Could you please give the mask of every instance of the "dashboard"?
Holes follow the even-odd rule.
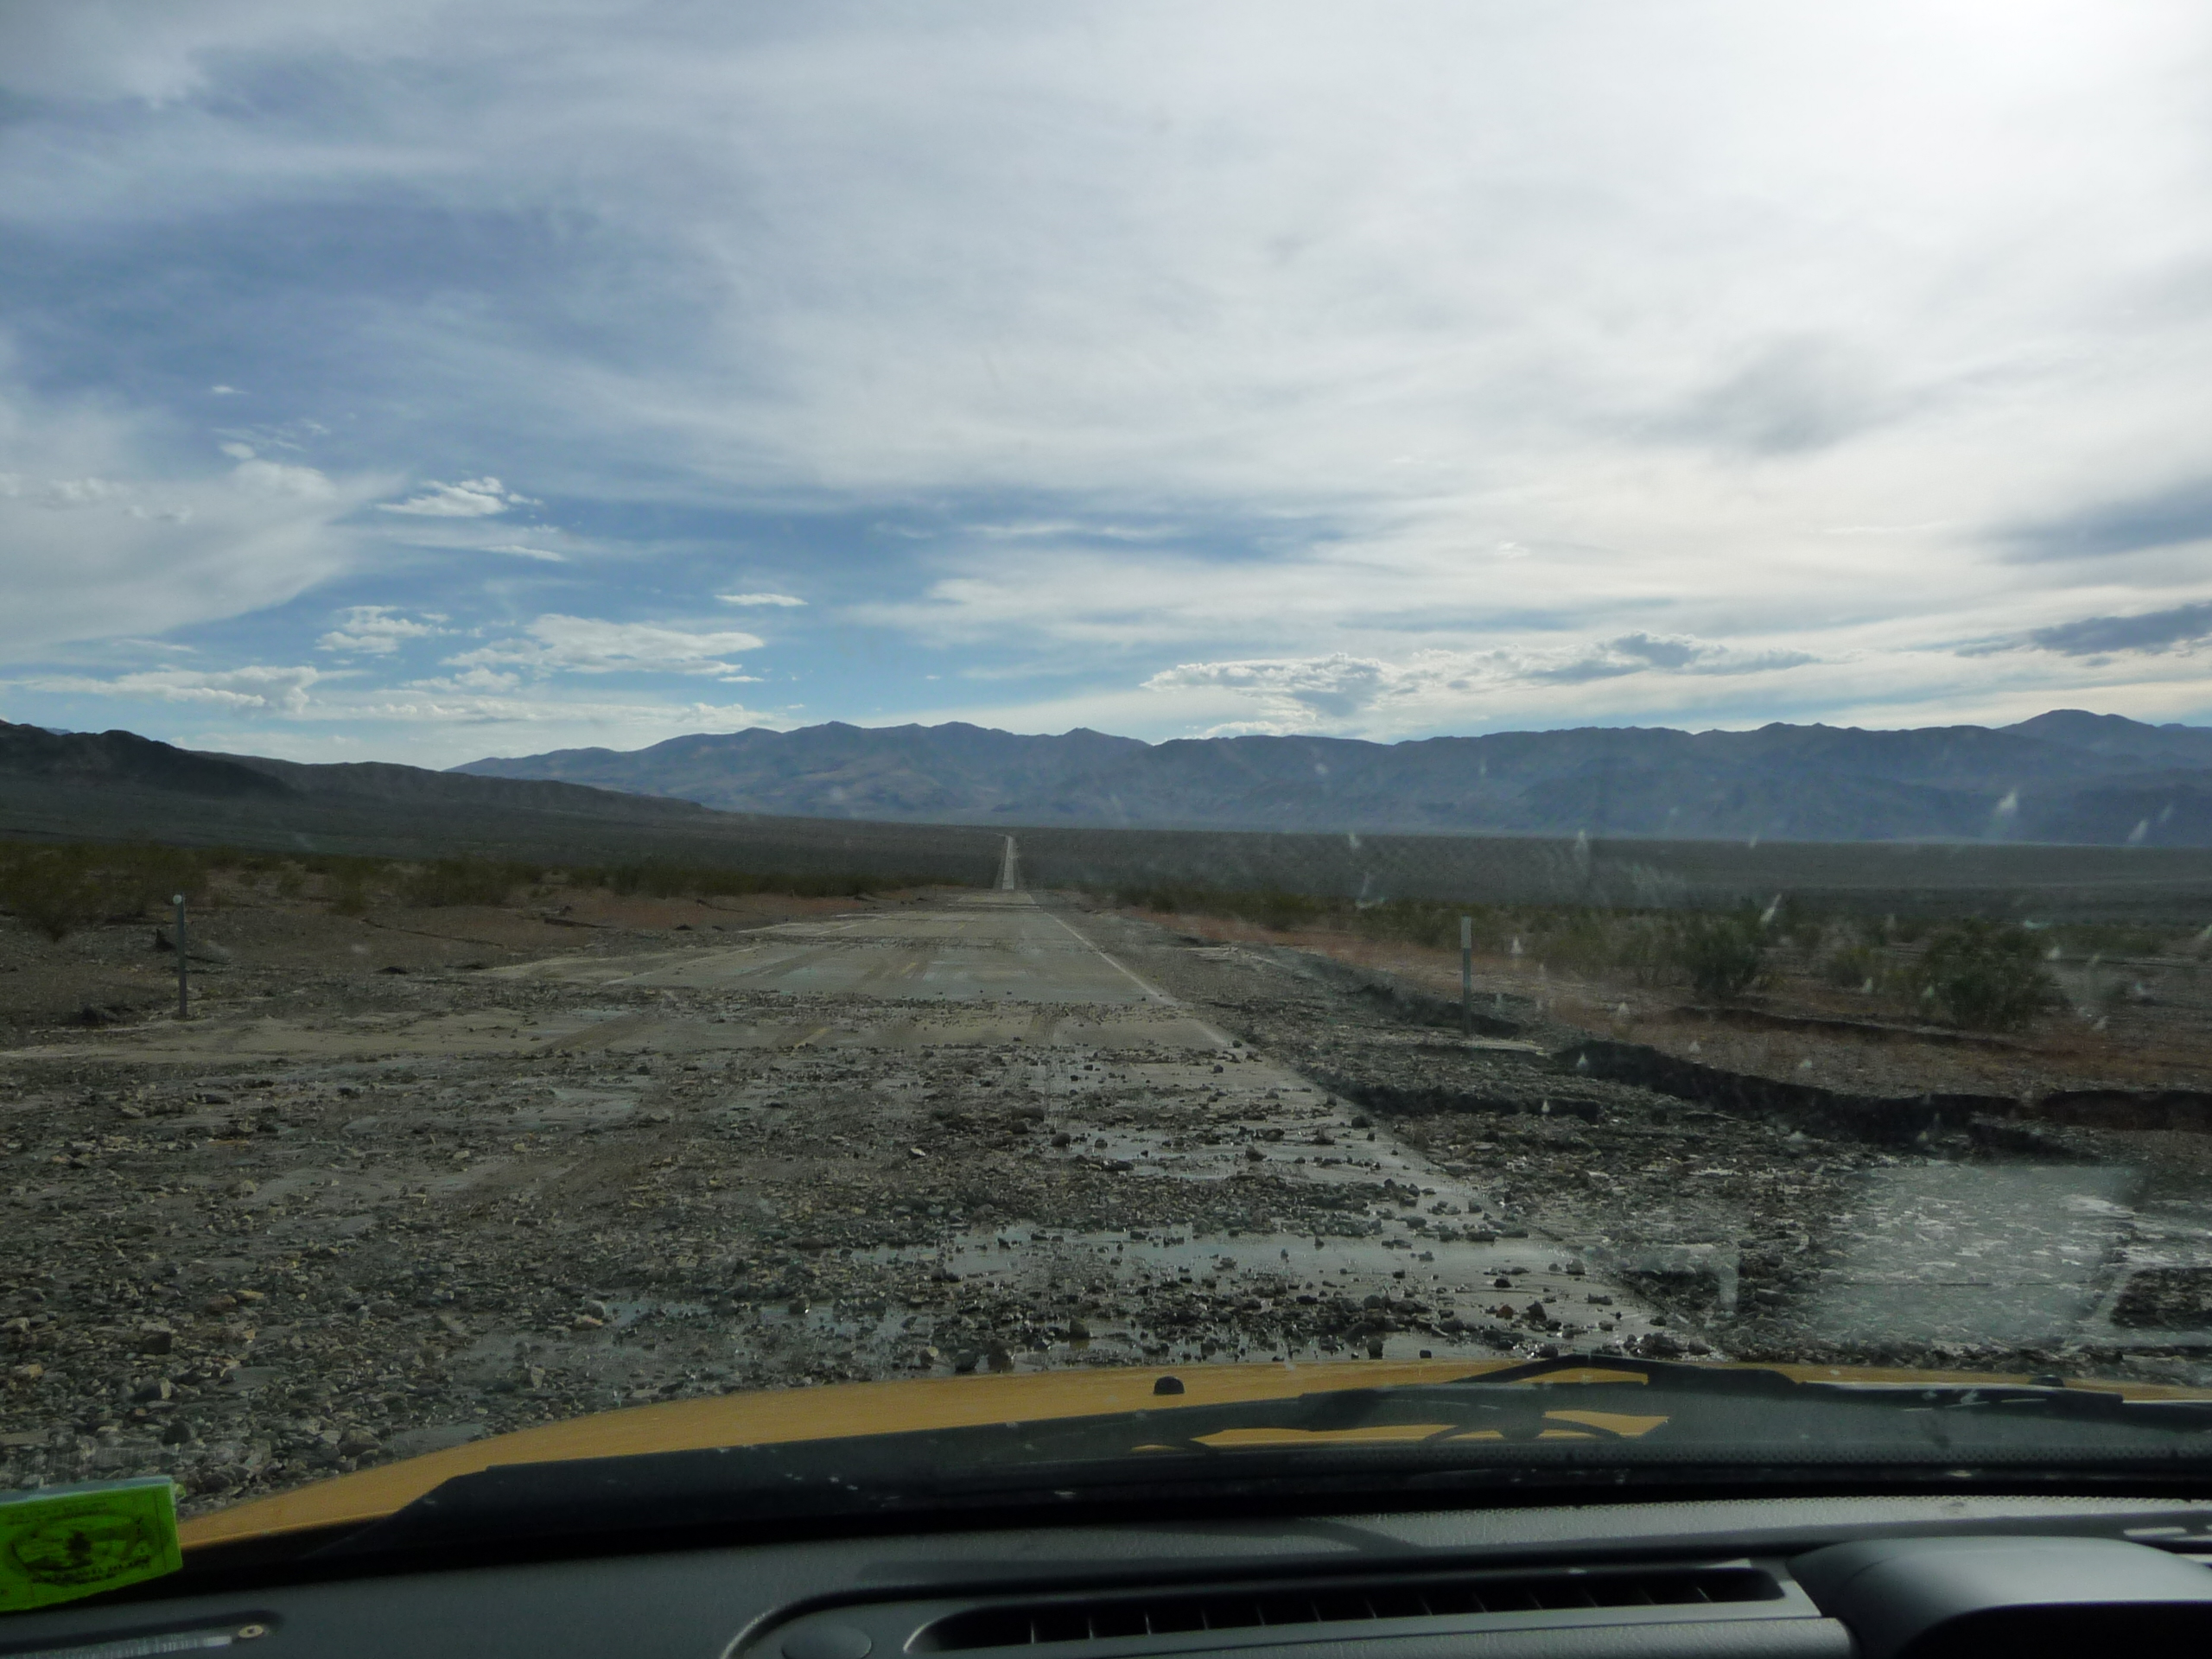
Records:
[[[1128,1659],[1207,1655],[1253,1659],[1995,1659],[2110,1648],[2152,1653],[2212,1649],[2212,1503],[1962,1497],[1754,1499],[949,1530],[746,1544],[268,1584],[261,1588],[89,1603],[0,1621],[0,1655],[114,1659],[236,1650],[242,1659],[339,1659],[350,1656],[686,1656],[690,1659],[897,1659],[929,1653],[1003,1659]]]

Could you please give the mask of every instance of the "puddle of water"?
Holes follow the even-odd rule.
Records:
[[[1871,1173],[1842,1259],[1826,1271],[1808,1306],[1808,1319],[1822,1335],[1846,1340],[1911,1339],[2018,1344],[2052,1341],[2082,1334],[2109,1286],[2140,1179],[2131,1167],[1930,1165],[1883,1169]]]
[[[649,1315],[677,1321],[709,1318],[715,1311],[704,1303],[654,1299],[607,1299],[603,1304],[608,1311],[607,1326],[619,1330],[632,1326]]]
[[[891,1247],[851,1253],[855,1265],[931,1269],[954,1274],[971,1303],[968,1322],[956,1307],[912,1307],[893,1294],[799,1304],[768,1300],[734,1319],[702,1303],[639,1296],[605,1297],[608,1326],[621,1331],[649,1320],[713,1326],[726,1359],[790,1350],[793,1341],[865,1358],[880,1370],[944,1370],[962,1358],[989,1369],[994,1344],[976,1331],[972,1316],[991,1304],[976,1294],[1003,1287],[1021,1302],[1048,1288],[1061,1308],[1078,1304],[1088,1334],[996,1353],[999,1367],[1020,1369],[1277,1358],[1294,1363],[1357,1362],[1369,1357],[1369,1342],[1341,1333],[1283,1344],[1281,1323],[1343,1300],[1364,1313],[1372,1297],[1428,1325],[1383,1336],[1382,1358],[1491,1357],[1549,1344],[1595,1350],[1652,1331],[1649,1308],[1580,1267],[1580,1258],[1541,1239],[1407,1247],[1397,1238],[1325,1240],[1281,1233],[1225,1238],[1167,1228],[1133,1233],[1078,1233],[1019,1226],[1001,1231],[963,1231],[940,1247]],[[1186,1290],[1213,1298],[1221,1313],[1214,1332],[1167,1330],[1146,1317],[1146,1292]],[[1549,1331],[1528,1325],[1518,1316],[1540,1300],[1560,1326]],[[1038,1313],[1039,1325],[1068,1316]]]

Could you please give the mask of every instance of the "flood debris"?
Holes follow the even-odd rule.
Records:
[[[0,1203],[12,1249],[0,1264],[0,1484],[171,1472],[197,1509],[524,1426],[643,1402],[842,1380],[1237,1359],[1298,1364],[1559,1354],[1950,1359],[1996,1365],[2064,1349],[2069,1371],[2126,1354],[2187,1363],[2199,1280],[2153,1281],[2129,1298],[2122,1224],[2157,1237],[2164,1271],[2197,1270],[2185,1218],[2157,1206],[2202,1179],[2077,1126],[2052,1127],[2067,1157],[2149,1173],[2074,1195],[2057,1162],[2058,1248],[2083,1252],[2064,1325],[2042,1334],[1873,1340],[1835,1314],[1843,1273],[1878,1274],[1866,1217],[1909,1224],[1911,1171],[2029,1155],[1974,1144],[1963,1121],[1921,1145],[1707,1105],[1574,1063],[1574,1031],[1497,1001],[1489,1034],[1438,1031],[1420,1003],[1052,898],[1001,891],[736,926],[687,913],[521,936],[493,912],[444,912],[452,948],[343,918],[257,956],[248,926],[229,928],[232,962],[195,1020],[22,1024],[0,1064]],[[404,975],[358,947],[365,932],[410,956]]]

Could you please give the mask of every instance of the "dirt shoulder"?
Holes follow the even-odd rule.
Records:
[[[2212,1090],[2212,963],[2195,957],[2121,957],[2056,970],[2063,1000],[2018,1033],[1989,1034],[1933,1028],[1819,979],[1802,963],[1779,962],[1758,992],[1727,1007],[1692,1007],[1679,990],[1638,979],[1559,969],[1534,955],[1475,957],[1475,1007],[1506,1013],[1552,1049],[1588,1038],[1646,1045],[1678,1058],[1779,1082],[1874,1096],[1984,1095],[2029,1100],[2061,1090]],[[1122,913],[1201,944],[1309,952],[1390,978],[1456,1004],[1461,991],[1458,953],[1373,940],[1325,927],[1275,931],[1230,918],[1130,911]]]
[[[413,974],[478,969],[577,951],[618,952],[709,944],[728,933],[849,911],[911,906],[926,900],[924,891],[849,899],[764,894],[710,899],[621,897],[604,891],[557,892],[514,906],[376,906],[358,916],[337,913],[326,903],[281,896],[269,880],[219,877],[211,903],[193,907],[188,924],[189,995],[193,1009],[217,1016],[259,1002],[338,998],[375,1003],[381,982]],[[174,1015],[177,995],[175,953],[166,946],[171,929],[165,915],[104,923],[53,941],[11,919],[0,918],[0,1046],[12,1046],[55,1025],[130,1025]]]

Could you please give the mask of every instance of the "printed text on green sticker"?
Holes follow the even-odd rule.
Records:
[[[177,1571],[181,1564],[175,1510],[174,1486],[166,1477],[66,1487],[0,1497],[0,1611],[20,1611],[81,1598]]]

